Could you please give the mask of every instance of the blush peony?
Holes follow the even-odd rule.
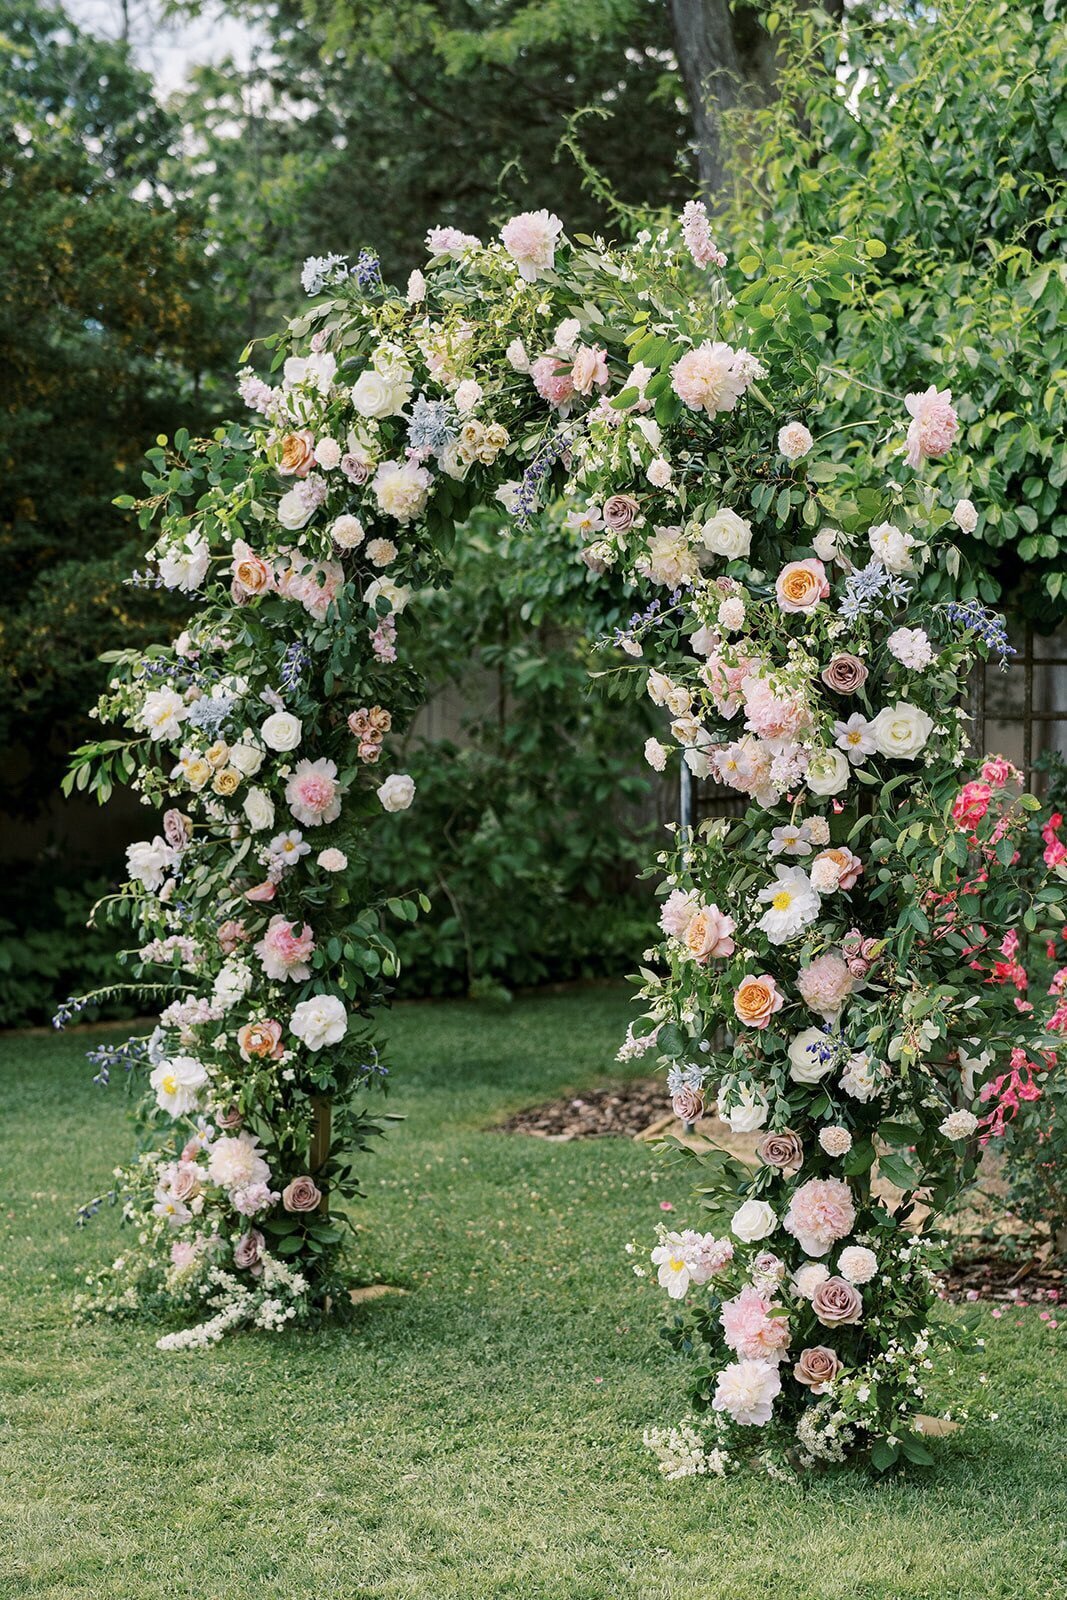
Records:
[[[794,1192],[783,1222],[785,1229],[795,1237],[807,1255],[817,1257],[825,1255],[836,1241],[846,1236],[855,1224],[855,1208],[848,1185],[842,1179],[810,1179]]]

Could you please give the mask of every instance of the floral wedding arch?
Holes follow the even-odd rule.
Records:
[[[842,243],[792,261],[748,259],[729,277],[697,203],[681,226],[622,248],[564,232],[547,211],[514,217],[489,246],[449,228],[429,232],[429,261],[401,293],[383,284],[375,258],[310,260],[303,271],[310,307],[273,341],[270,377],[239,374],[251,421],[153,450],[140,524],[156,530],[146,581],[189,593],[195,610],[174,643],[117,655],[96,715],[124,731],[79,750],[68,783],[104,798],[126,781],[160,822],[129,851],[130,880],[117,901],[137,930],[131,983],[161,1002],[154,1033],[97,1054],[102,1077],[120,1065],[147,1082],[142,1153],[115,1183],[134,1242],[83,1299],[85,1308],[194,1310],[202,1320],[159,1341],[167,1349],[208,1344],[237,1326],[279,1329],[345,1305],[343,1202],[359,1192],[354,1160],[375,1128],[364,1094],[384,1072],[372,1019],[398,969],[389,928],[428,907],[416,884],[373,902],[365,871],[375,826],[403,827],[415,784],[391,762],[391,743],[421,702],[403,644],[421,592],[444,580],[455,531],[476,503],[495,497],[520,524],[561,504],[592,581],[615,568],[648,602],[631,631],[614,639],[619,662],[665,711],[673,743],[645,747],[654,768],[676,759],[749,797],[745,818],[680,835],[664,858],[663,943],[644,958],[645,1012],[621,1053],[655,1052],[686,1121],[712,1096],[732,1129],[759,1132],[757,1162],[704,1157],[702,1203],[719,1218],[713,1231],[664,1232],[652,1259],[668,1295],[693,1307],[674,1339],[699,1355],[691,1423],[650,1436],[670,1473],[720,1471],[737,1460],[835,1459],[871,1447],[877,1465],[924,1452],[909,1426],[925,1382],[934,1266],[925,1224],[974,1166],[982,1098],[1041,1066],[1048,1039],[977,974],[997,938],[1060,888],[1026,888],[1009,869],[1030,802],[1000,765],[965,787],[962,685],[976,653],[1003,646],[999,624],[976,603],[951,538],[978,516],[967,500],[947,507],[922,469],[949,452],[959,424],[948,394],[929,388],[883,416],[863,436],[818,438],[820,339],[856,259]]]

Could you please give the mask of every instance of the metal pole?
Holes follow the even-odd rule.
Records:
[[[679,790],[679,822],[682,832],[687,835],[692,830],[693,798],[693,783],[692,774],[683,757],[680,769]]]

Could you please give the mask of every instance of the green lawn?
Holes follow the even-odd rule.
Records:
[[[986,1369],[983,1409],[1000,1413],[941,1446],[935,1471],[879,1484],[848,1474],[787,1488],[758,1480],[662,1482],[639,1440],[644,1425],[678,1418],[680,1372],[658,1340],[660,1292],[634,1278],[621,1246],[630,1235],[650,1236],[663,1198],[685,1201],[681,1174],[656,1175],[649,1151],[622,1138],[565,1145],[484,1131],[510,1109],[586,1085],[608,1070],[627,1015],[623,993],[601,990],[520,1001],[505,1010],[459,1004],[400,1007],[391,1026],[398,1068],[390,1108],[407,1116],[368,1169],[369,1200],[362,1212],[367,1270],[410,1292],[364,1305],[356,1328],[321,1335],[239,1336],[206,1353],[162,1356],[147,1328],[113,1322],[71,1329],[67,1309],[81,1272],[116,1253],[117,1217],[106,1212],[84,1233],[72,1227],[74,1203],[101,1188],[130,1141],[121,1092],[93,1088],[82,1037],[3,1038],[0,1402],[0,1596],[51,1600],[439,1600],[751,1600],[1025,1600],[1065,1593],[1064,1338],[1029,1312],[986,1322],[987,1355],[960,1368],[956,1398]]]

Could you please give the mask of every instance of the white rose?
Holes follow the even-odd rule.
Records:
[[[229,758],[230,763],[243,777],[250,777],[255,775],[262,765],[264,758],[263,752],[254,745],[243,742],[230,747]]]
[[[874,526],[869,530],[868,539],[873,555],[887,571],[898,574],[914,570],[911,551],[915,543],[915,539],[888,522]]]
[[[777,1229],[778,1219],[772,1207],[765,1201],[751,1199],[746,1201],[736,1210],[731,1219],[730,1227],[733,1234],[747,1244],[767,1237]]]
[[[414,269],[409,275],[406,292],[406,297],[409,304],[417,304],[424,300],[426,293],[426,280],[424,274],[418,269]]]
[[[278,522],[289,531],[301,530],[310,520],[315,508],[306,502],[300,487],[294,487],[285,494],[278,503],[277,512]]]
[[[849,781],[850,769],[848,760],[841,751],[834,749],[824,749],[813,752],[810,758],[805,777],[806,784],[810,792],[818,796],[833,796],[846,788]]]
[[[317,1051],[325,1046],[339,1043],[347,1032],[347,1012],[341,1000],[333,995],[318,995],[301,1002],[294,1008],[290,1021],[290,1029],[295,1036],[301,1039],[309,1050]]]
[[[411,590],[386,577],[382,577],[375,580],[370,584],[364,596],[365,603],[371,607],[380,596],[388,601],[392,612],[399,613],[403,611],[411,597]]]
[[[378,788],[376,792],[383,807],[387,812],[394,813],[408,809],[413,802],[416,786],[413,779],[408,774],[391,774]]]
[[[746,559],[750,552],[752,529],[751,524],[731,509],[723,508],[702,525],[701,538],[706,549],[729,560]]]
[[[369,419],[383,419],[393,414],[394,404],[394,385],[380,373],[369,368],[362,373],[351,390],[351,400],[356,411],[362,416]]]
[[[820,1081],[832,1068],[834,1057],[833,1048],[827,1048],[827,1037],[821,1029],[812,1027],[795,1036],[789,1044],[788,1054],[791,1065],[789,1074],[792,1081],[800,1084],[811,1085]]]
[[[573,347],[581,331],[581,324],[579,320],[574,318],[562,320],[555,331],[554,347],[561,352],[567,352]]]
[[[953,1141],[963,1140],[971,1137],[978,1128],[979,1120],[973,1113],[967,1110],[958,1110],[948,1114],[939,1127],[939,1132],[947,1139]]]
[[[956,505],[952,514],[952,519],[961,531],[969,534],[975,531],[978,521],[978,513],[976,508],[969,499],[961,499]]]
[[[813,437],[807,427],[800,423],[793,421],[788,423],[778,432],[778,450],[790,461],[799,460],[813,448]]]
[[[265,719],[260,728],[260,735],[268,748],[277,752],[287,752],[296,749],[300,743],[302,735],[302,722],[296,717],[287,711],[278,711]]]
[[[320,852],[316,859],[318,866],[327,872],[342,872],[348,867],[348,858],[344,852],[334,847],[330,847]]]
[[[249,790],[244,800],[243,809],[252,831],[261,831],[274,827],[275,809],[273,802],[264,790],[257,787]]]
[[[672,475],[672,469],[668,461],[660,456],[652,461],[647,469],[646,474],[649,482],[655,487],[664,488],[670,483]]]
[[[519,373],[529,373],[530,365],[529,357],[521,339],[515,337],[508,346],[506,352],[506,357],[513,370]]]
[[[721,1119],[727,1122],[733,1133],[750,1133],[765,1125],[769,1110],[768,1101],[761,1091],[743,1083],[737,1087],[732,1105],[727,1109],[722,1096],[717,1099],[717,1112]]]
[[[933,728],[933,720],[926,712],[905,702],[898,702],[893,708],[883,708],[869,725],[870,733],[880,754],[898,759],[913,759],[925,748]]]
[[[818,558],[825,562],[831,561],[838,555],[838,540],[840,536],[840,531],[829,527],[823,527],[816,535],[813,541],[813,547]]]
[[[652,736],[644,744],[644,755],[647,762],[655,771],[660,772],[665,770],[668,754],[668,749]]]
[[[651,449],[658,450],[662,437],[662,430],[652,417],[636,417],[635,425],[645,438]]]

